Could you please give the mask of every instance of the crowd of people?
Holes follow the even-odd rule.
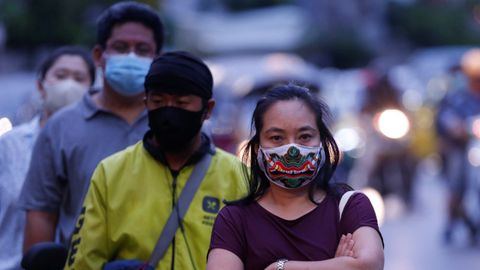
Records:
[[[307,269],[384,269],[384,242],[372,204],[366,194],[332,180],[342,155],[327,124],[328,106],[306,87],[291,83],[278,85],[266,91],[257,102],[251,120],[252,133],[241,159],[215,146],[211,137],[201,129],[215,108],[213,73],[201,58],[190,52],[174,50],[164,51],[164,24],[157,11],[145,4],[127,1],[114,4],[103,11],[97,21],[96,42],[90,53],[81,47],[65,46],[53,50],[38,69],[37,88],[43,101],[41,113],[29,122],[18,126],[0,137],[0,270],[29,268],[29,262],[24,255],[42,243],[55,243],[69,251],[66,257],[58,256],[64,269],[253,269],[284,270]],[[478,226],[463,208],[462,202],[468,185],[466,153],[469,139],[467,124],[470,118],[480,114],[480,50],[472,50],[465,55],[461,64],[469,83],[466,88],[446,97],[439,107],[436,123],[445,159],[446,175],[449,181],[449,218],[445,227],[445,240],[450,241],[457,218],[467,224],[472,242],[476,242]],[[100,89],[93,87],[96,78],[102,80]],[[367,114],[374,104],[367,103],[363,111]],[[410,185],[404,196],[411,198]]]

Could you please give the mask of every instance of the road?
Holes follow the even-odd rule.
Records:
[[[480,245],[472,247],[468,245],[466,229],[460,226],[455,235],[456,241],[451,245],[445,245],[442,238],[443,227],[445,219],[446,191],[444,183],[434,168],[433,163],[425,162],[419,170],[415,192],[415,200],[413,210],[408,213],[398,213],[396,204],[386,205],[386,219],[381,229],[385,240],[385,270],[428,270],[432,269],[439,270],[473,270],[480,269]]]

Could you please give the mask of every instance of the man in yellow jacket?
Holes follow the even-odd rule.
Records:
[[[158,269],[205,269],[206,258],[213,222],[224,200],[238,199],[245,194],[246,189],[243,181],[240,161],[234,156],[214,147],[207,136],[201,132],[202,122],[209,118],[215,103],[212,97],[213,80],[210,70],[200,59],[186,52],[170,52],[162,55],[153,61],[145,80],[146,104],[150,129],[140,142],[103,160],[95,170],[72,240],[65,268],[78,270],[101,269],[110,261],[135,260],[148,261],[172,212],[176,214],[179,197],[187,183],[191,180],[192,171],[206,156],[211,155],[211,161],[183,217],[178,216],[179,227],[157,265],[152,265]]]

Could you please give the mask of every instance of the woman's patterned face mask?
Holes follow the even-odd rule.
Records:
[[[271,182],[281,187],[290,189],[297,188],[304,186],[311,182],[317,175],[324,162],[322,147],[309,147],[296,144],[289,144],[278,147],[270,148],[264,148],[260,147],[258,152],[257,159],[260,168]]]

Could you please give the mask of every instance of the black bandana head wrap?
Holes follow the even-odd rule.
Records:
[[[151,91],[178,95],[187,94],[192,94],[208,100],[212,97],[213,79],[211,72],[205,63],[197,57],[187,52],[181,51],[176,51],[163,54],[153,60],[145,80],[145,90],[147,93]]]

